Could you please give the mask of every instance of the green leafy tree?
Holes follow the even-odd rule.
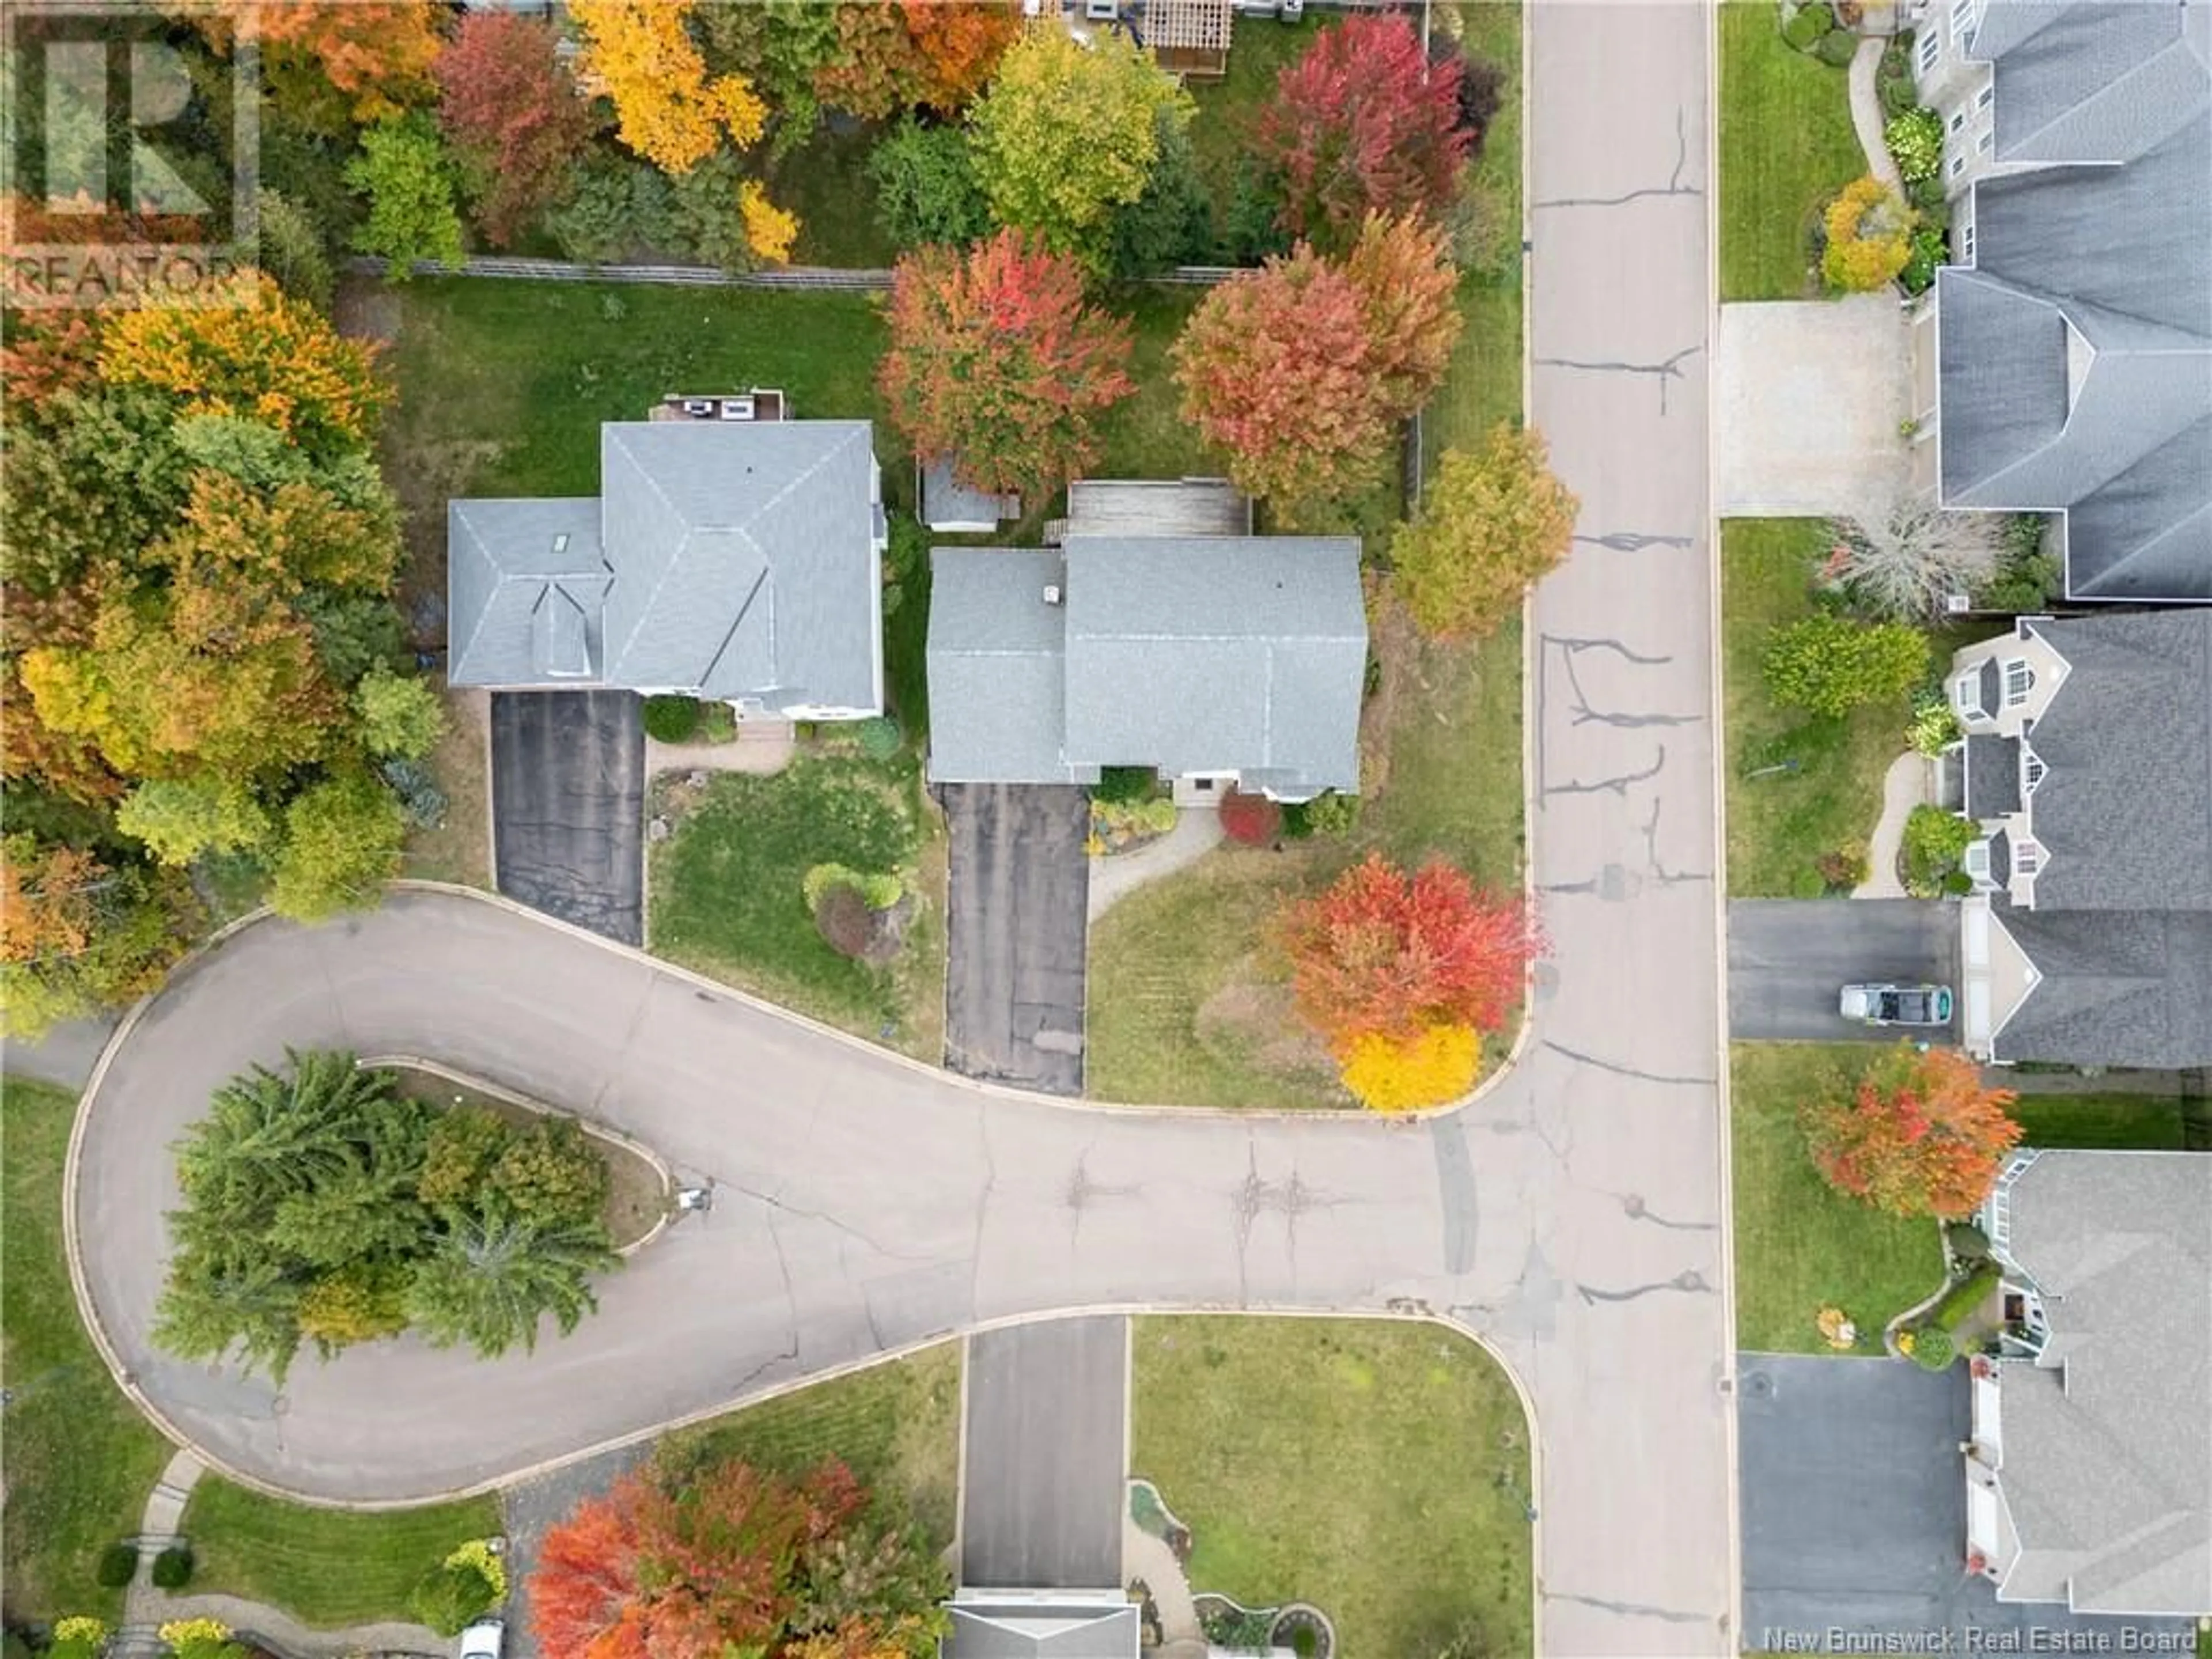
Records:
[[[301,1333],[326,1357],[346,1346],[398,1334],[405,1328],[404,1296],[409,1274],[398,1263],[355,1261],[313,1280],[301,1294],[297,1311]]]
[[[976,174],[966,131],[956,125],[926,125],[909,114],[870,153],[868,169],[876,188],[878,217],[884,230],[900,247],[911,248],[934,243],[964,245],[987,235],[993,228],[990,207]]]
[[[1528,588],[1566,556],[1579,503],[1548,469],[1547,447],[1540,434],[1500,422],[1480,452],[1445,451],[1427,488],[1421,518],[1399,526],[1391,547],[1397,587],[1417,625],[1432,637],[1454,640],[1486,635],[1516,611]]]
[[[748,236],[740,194],[746,180],[744,165],[733,153],[719,149],[673,181],[670,190],[670,215],[675,234],[685,250],[696,260],[725,270],[741,273],[757,269],[761,263]]]
[[[142,842],[161,863],[186,866],[206,852],[252,852],[266,843],[272,828],[268,814],[248,790],[238,784],[196,780],[154,780],[138,784],[118,807],[117,827],[125,835]]]
[[[398,874],[405,825],[400,805],[386,788],[366,774],[349,774],[309,787],[292,802],[286,811],[284,843],[276,862],[270,903],[279,914],[297,921],[317,921],[345,909],[374,906],[384,884]]]
[[[258,192],[258,240],[257,250],[259,266],[289,295],[325,313],[330,309],[334,292],[334,282],[328,251],[321,232],[307,210],[277,191],[264,189]]]
[[[434,750],[444,732],[444,714],[434,689],[423,678],[398,675],[380,667],[369,671],[355,689],[352,697],[362,742],[374,755],[419,760]]]
[[[483,1107],[457,1106],[440,1113],[430,1131],[416,1194],[422,1202],[433,1206],[475,1206],[494,1166],[514,1133],[501,1117]]]
[[[433,1253],[419,1263],[407,1296],[410,1324],[437,1346],[465,1343],[488,1357],[496,1357],[517,1345],[533,1352],[540,1320],[550,1313],[563,1335],[572,1331],[586,1312],[597,1309],[590,1279],[620,1265],[601,1223],[567,1221],[541,1226],[514,1215],[496,1212],[459,1217]]]
[[[392,600],[382,594],[355,594],[312,589],[295,602],[295,609],[310,626],[315,655],[328,682],[339,688],[354,688],[373,669],[395,670],[404,659],[405,635],[404,621]]]
[[[1195,107],[1188,94],[1146,52],[1119,33],[1102,33],[1086,48],[1059,28],[1025,32],[1006,52],[988,90],[969,112],[975,167],[987,198],[1000,223],[1039,233],[1054,251],[1075,252],[1093,271],[1105,269],[1114,210],[1140,198],[1159,154],[1161,122],[1186,127]]]
[[[14,830],[0,847],[0,1027],[11,1036],[33,1041],[52,1025],[120,1005],[152,988],[184,950],[200,921],[190,887],[175,872],[147,870],[132,862],[109,863],[82,849],[43,840],[28,830]],[[8,803],[12,814],[18,806],[12,791]]]
[[[588,1224],[599,1218],[608,1194],[609,1172],[605,1159],[592,1146],[573,1119],[543,1116],[511,1136],[491,1168],[489,1188],[516,1215],[537,1226]]]
[[[1770,696],[1779,707],[1801,708],[1820,716],[1840,717],[1867,703],[1904,699],[1927,674],[1931,647],[1925,634],[1900,623],[1861,623],[1824,611],[1771,634],[1762,659],[1762,674]]]
[[[1111,214],[1109,251],[1109,270],[1117,281],[1150,277],[1181,264],[1202,261],[1212,252],[1212,202],[1198,169],[1195,149],[1185,124],[1164,109],[1157,118],[1157,155],[1139,197]]]
[[[435,125],[428,116],[416,112],[378,123],[362,134],[362,153],[345,169],[348,185],[368,201],[368,220],[353,234],[356,250],[388,259],[387,281],[399,283],[410,278],[416,261],[429,261],[456,270],[464,263],[462,229],[452,169]]]

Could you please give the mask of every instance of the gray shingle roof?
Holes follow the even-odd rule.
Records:
[[[1999,906],[1993,913],[2042,976],[1994,1038],[1994,1056],[2004,1061],[2033,1060],[2164,1069],[2212,1065],[2212,914],[2133,911],[2048,911]]]
[[[2068,592],[2076,598],[2181,600],[2212,597],[2212,15],[2168,0],[1987,0],[1972,51],[1994,64],[1996,173],[1973,186],[1974,266],[1938,272],[1941,491],[1948,506],[2069,512]]]
[[[2212,1323],[2202,1313],[2212,1302],[2212,1158],[2199,1153],[2051,1151],[2039,1156],[2011,1188],[2008,1256],[2041,1292],[2051,1333],[2041,1368],[2006,1364],[1998,1379],[2003,1447],[2000,1486],[2024,1552],[2034,1561],[2037,1583],[2009,1585],[2010,1591],[2047,1596],[2062,1582],[2076,1611],[2199,1613],[2212,1606]]]
[[[619,422],[601,427],[601,496],[539,502],[456,501],[449,507],[449,578],[454,683],[489,685],[539,684],[577,678],[565,671],[584,660],[584,683],[644,690],[681,690],[722,699],[755,698],[771,707],[879,708],[881,505],[867,422]],[[546,548],[562,532],[571,538],[564,558],[580,574],[557,585],[567,608],[540,606],[549,589]]]
[[[2212,913],[2212,608],[2101,616],[2034,625],[2069,667],[2028,738],[2047,770],[2029,803],[2033,831],[2045,854],[2034,889],[2037,910],[2166,910]]]
[[[1358,787],[1358,724],[1364,685],[1367,637],[1357,539],[1281,538],[1070,538],[1064,547],[1067,565],[1067,753],[1096,765],[1157,765],[1168,773],[1235,769],[1285,795]]]
[[[1969,735],[1965,743],[1965,816],[1978,820],[1993,819],[2017,811],[2021,803],[2018,740],[2012,738]]]
[[[1044,1608],[1019,1602],[1004,1606],[957,1602],[949,1605],[952,1630],[939,1645],[940,1659],[1138,1659],[1141,1636],[1137,1608],[1129,1605],[1086,1609]]]
[[[600,611],[611,577],[600,548],[599,501],[595,497],[514,500],[454,500],[448,502],[449,676],[453,684],[467,685],[526,685],[592,680],[604,665]]]
[[[931,707],[930,778],[941,782],[1096,782],[1099,769],[1069,763],[1065,756],[1066,607],[1045,603],[1047,586],[1066,587],[1065,563],[1056,551],[945,547],[934,550],[926,660]]]
[[[927,464],[922,471],[921,518],[932,529],[949,529],[963,525],[995,526],[1006,518],[1020,516],[1018,499],[972,488],[958,481],[951,458],[944,456]]]

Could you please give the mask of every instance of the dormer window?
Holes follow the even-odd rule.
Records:
[[[2013,872],[2015,876],[2034,877],[2040,866],[2040,849],[2038,842],[2024,837],[2013,837],[2011,847],[2011,860]]]
[[[2035,684],[2034,672],[2031,664],[2024,659],[2013,659],[2004,662],[2002,668],[2004,703],[2008,708],[2025,706],[2032,693]]]
[[[1991,851],[1990,840],[1984,838],[1970,842],[1961,853],[1960,868],[1980,886],[1986,887],[1990,883],[1991,866]]]
[[[2021,793],[2025,796],[2032,794],[2047,773],[2047,767],[2023,738],[2020,747]]]
[[[1994,660],[1986,660],[1979,667],[1960,675],[1954,685],[1954,705],[1961,720],[1968,723],[1986,721],[1993,718],[1997,676]]]

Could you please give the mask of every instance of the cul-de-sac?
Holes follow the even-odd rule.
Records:
[[[1779,1654],[2212,1654],[2212,10],[2201,0],[7,0],[0,8],[0,1628],[7,1659],[1705,1659]]]

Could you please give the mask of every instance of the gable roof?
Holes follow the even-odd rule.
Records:
[[[1968,734],[1964,742],[1964,814],[1978,821],[1998,818],[2018,811],[2021,805],[2019,739],[2012,738]],[[1988,666],[1994,672],[1996,660],[1992,657]]]
[[[882,513],[869,422],[845,421],[740,422],[665,421],[602,425],[600,497],[538,502],[456,501],[449,505],[449,585],[455,684],[508,685],[573,682],[760,701],[773,708],[879,708]],[[559,533],[568,534],[562,581],[549,590],[547,545]]]
[[[1107,538],[1071,535],[1063,546],[1066,562],[1067,753],[1086,763],[1156,765],[1167,773],[1236,769],[1250,783],[1286,793],[1358,788],[1358,728],[1368,639],[1354,538]]]
[[[2138,909],[2212,913],[2212,608],[2039,621],[2031,625],[2069,665],[2028,737],[2047,769],[2029,803],[2033,832],[2045,855],[2034,887],[2037,911]],[[1981,756],[1969,755],[1970,776]]]
[[[1065,752],[1066,623],[1064,605],[1046,603],[1047,588],[1066,589],[1065,562],[1054,551],[969,547],[934,548],[926,659],[931,710],[930,774],[936,781],[1096,783],[1100,769],[1068,762]]]
[[[1141,1638],[1138,1609],[1127,1602],[1109,1603],[1103,1595],[1092,1605],[1079,1605],[1074,1598],[989,1600],[990,1592],[962,1592],[977,1598],[946,1603],[951,1630],[939,1645],[940,1659],[1137,1659]]]
[[[2198,1315],[2212,1297],[2212,1158],[2200,1153],[2052,1151],[2038,1153],[2010,1186],[2008,1258],[2039,1292],[2050,1332],[2039,1364],[2006,1364],[1999,1373],[2003,1449],[1998,1480],[2024,1556],[2034,1558],[2042,1583],[2006,1583],[2008,1599],[2049,1599],[2057,1591],[2079,1612],[2201,1613],[2212,1607],[2212,1324]]]
[[[2138,911],[2047,911],[2012,906],[1993,908],[1992,916],[2026,955],[2039,976],[1992,1040],[1993,1056],[2005,1062],[2032,1060],[2166,1069],[2212,1065],[2212,914]]]
[[[1937,272],[1940,489],[1947,506],[2067,512],[2067,591],[2078,599],[2182,600],[2212,597],[2212,15],[2174,0],[1987,0],[1969,52],[1993,63],[1996,161],[2007,169],[1973,185],[1974,264]]]

